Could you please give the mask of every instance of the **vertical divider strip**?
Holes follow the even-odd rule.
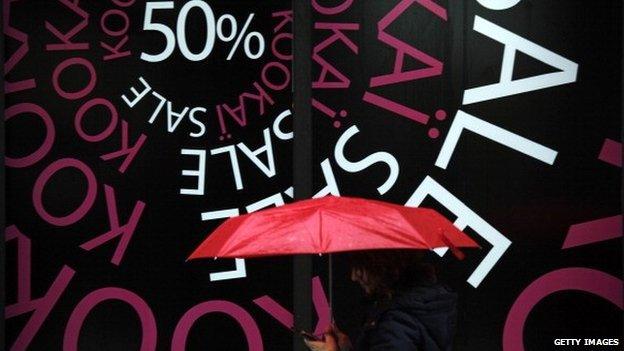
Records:
[[[311,4],[309,0],[292,0],[293,16],[293,55],[292,70],[294,139],[293,140],[293,175],[294,197],[296,201],[312,197],[313,179],[312,165],[313,155],[313,139],[311,101],[311,39],[312,31]],[[312,330],[312,291],[311,287],[312,269],[312,257],[308,255],[298,255],[293,258],[293,297],[294,323],[296,328],[308,331]],[[293,343],[293,351],[303,351],[307,350],[300,336],[294,334]]]

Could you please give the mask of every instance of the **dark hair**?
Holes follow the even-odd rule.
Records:
[[[423,261],[425,252],[421,250],[375,250],[356,252],[350,254],[351,265],[352,269],[359,269],[366,272],[368,278],[368,282],[371,286],[373,296],[380,298],[390,297],[396,292],[409,287],[417,285],[428,285],[436,283],[437,279],[434,267],[430,264]]]

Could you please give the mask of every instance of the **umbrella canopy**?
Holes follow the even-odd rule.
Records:
[[[267,256],[306,254],[319,254],[351,251],[381,249],[431,249],[441,247],[449,247],[457,254],[456,247],[478,247],[477,243],[455,227],[450,221],[432,209],[407,207],[380,201],[356,198],[328,196],[324,198],[305,200],[228,219],[217,228],[191,255],[188,259],[203,258],[247,258]]]

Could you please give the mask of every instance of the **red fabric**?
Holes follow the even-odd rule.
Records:
[[[453,250],[458,247],[479,247],[476,243],[435,210],[424,208],[406,207],[380,201],[356,198],[327,196],[323,198],[306,200],[228,219],[215,230],[192,254],[188,259],[203,258],[246,258],[268,256],[303,254],[317,254],[376,249],[428,249],[450,246]]]

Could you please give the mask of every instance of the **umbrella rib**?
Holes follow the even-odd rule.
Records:
[[[399,242],[406,247],[414,247],[414,241],[426,248],[431,249],[434,248],[420,235],[414,235],[407,233],[403,230],[397,224],[392,221],[386,220],[383,218],[375,218],[376,222],[381,222],[385,226],[386,230],[391,231],[397,235],[393,237],[393,240]],[[388,233],[368,227],[355,218],[348,216],[346,216],[342,213],[334,211],[327,211],[340,219],[355,227],[362,228],[363,231],[371,231],[382,237],[387,236]],[[418,232],[417,228],[407,221],[404,222],[417,232]],[[403,215],[399,213],[399,218],[404,219]]]

